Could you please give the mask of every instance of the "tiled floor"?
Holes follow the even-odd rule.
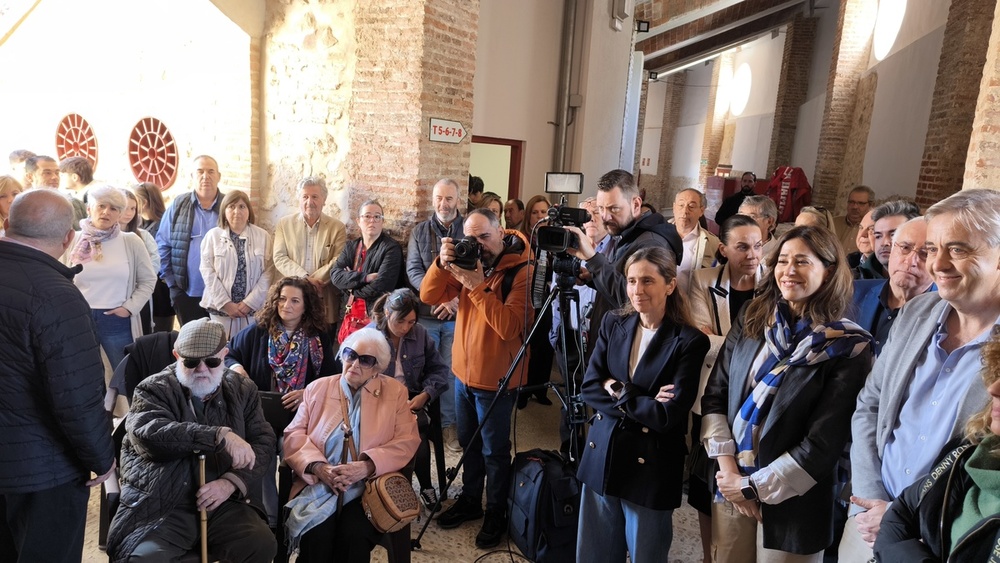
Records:
[[[423,550],[412,552],[412,563],[464,563],[478,560],[484,563],[511,561],[506,540],[491,554],[474,546],[474,539],[479,529],[480,521],[468,523],[456,529],[443,531],[432,521],[421,541]],[[559,406],[542,406],[532,400],[527,408],[515,411],[514,427],[515,451],[525,451],[534,448],[558,449]],[[674,513],[674,540],[669,556],[664,558],[665,563],[696,563],[701,561],[701,551],[696,512],[685,504]],[[98,490],[94,492],[91,500],[86,541],[83,559],[85,563],[104,563],[108,558],[97,547]],[[372,561],[386,562],[386,552],[379,547],[373,552]],[[423,515],[420,520],[412,526],[412,536],[416,536],[425,521]],[[458,455],[450,453],[447,457],[448,466],[454,466],[458,460]],[[452,486],[451,491],[458,492],[460,481]],[[511,544],[508,548],[516,552],[516,548]],[[518,557],[514,557],[513,561],[524,561]]]

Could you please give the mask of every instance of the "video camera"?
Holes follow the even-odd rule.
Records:
[[[578,235],[563,228],[567,226],[574,226],[580,228],[592,219],[590,213],[582,208],[567,207],[565,195],[560,203],[549,208],[548,213],[547,226],[538,227],[537,238],[537,244],[540,249],[556,253],[566,252],[569,248],[575,249],[579,247]]]

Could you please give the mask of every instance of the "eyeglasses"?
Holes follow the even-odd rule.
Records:
[[[867,206],[871,203],[868,201],[860,201],[852,200],[848,199],[848,205],[851,206]]]
[[[914,245],[906,243],[898,243],[894,242],[893,245],[899,250],[900,254],[903,258],[907,258],[911,253],[915,251],[918,259],[921,262],[926,262],[928,255],[928,251],[924,248],[916,248]]]
[[[212,357],[200,358],[183,358],[182,362],[185,367],[189,369],[196,369],[203,361],[207,368],[213,369],[219,367],[224,359],[213,356]]]
[[[358,362],[363,367],[368,368],[372,368],[376,366],[378,362],[377,357],[370,355],[360,355],[350,348],[344,348],[341,354],[342,360],[345,364],[349,362]]]
[[[365,214],[360,216],[360,218],[366,221],[373,222],[377,222],[383,220],[383,215],[377,214]]]

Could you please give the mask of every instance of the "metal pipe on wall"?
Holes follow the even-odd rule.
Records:
[[[561,172],[566,171],[566,161],[570,112],[571,73],[573,64],[573,51],[575,36],[577,6],[578,0],[564,0],[564,6],[562,48],[560,59],[558,95],[557,100],[558,121],[553,164],[553,171]]]

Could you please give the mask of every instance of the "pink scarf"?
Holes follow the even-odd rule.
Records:
[[[120,232],[120,225],[116,222],[110,230],[100,230],[92,226],[91,220],[88,217],[80,221],[81,230],[76,244],[70,256],[71,263],[75,265],[80,264],[84,264],[93,260],[101,261],[103,254],[101,248],[101,243],[112,239],[118,236]]]

